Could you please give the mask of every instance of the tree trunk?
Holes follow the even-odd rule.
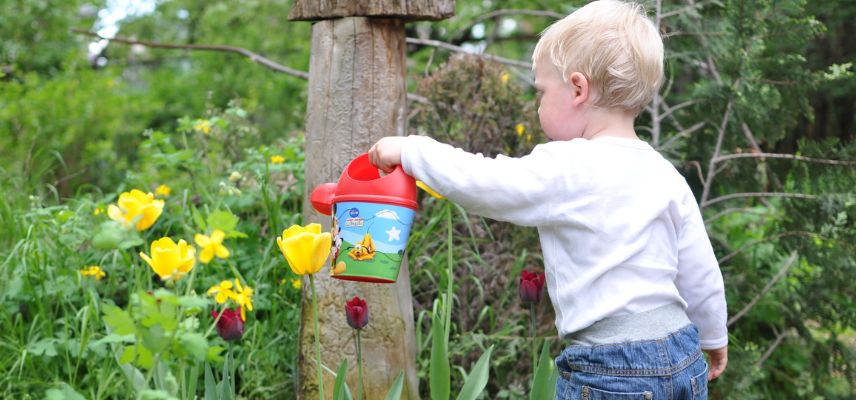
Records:
[[[369,149],[374,142],[384,136],[404,135],[405,129],[406,103],[405,69],[405,34],[403,21],[394,19],[373,19],[361,17],[317,21],[312,28],[312,49],[309,74],[306,138],[305,178],[307,194],[303,212],[305,223],[318,222],[329,230],[331,217],[316,214],[308,200],[308,193],[317,185],[326,182],[336,182],[350,160]],[[317,277],[322,362],[334,371],[344,357],[348,358],[349,372],[347,382],[353,394],[357,388],[356,353],[352,331],[346,322],[344,307],[346,301],[354,296],[365,298],[369,306],[370,322],[361,334],[364,369],[364,392],[367,399],[383,398],[400,372],[405,371],[404,398],[417,399],[416,348],[409,270],[405,259],[396,284],[355,283],[330,278],[326,267]],[[300,399],[318,399],[310,289],[304,289],[300,336]],[[326,395],[332,394],[334,378],[325,372],[324,381]]]

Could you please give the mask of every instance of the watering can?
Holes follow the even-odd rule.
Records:
[[[366,282],[385,283],[394,283],[398,275],[417,206],[417,188],[414,178],[406,174],[399,164],[391,173],[381,176],[377,168],[370,163],[368,154],[362,154],[348,164],[337,183],[325,183],[314,188],[310,195],[310,202],[317,212],[332,217],[332,239],[331,276],[337,279]]]

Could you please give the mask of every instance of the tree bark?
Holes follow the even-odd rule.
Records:
[[[317,21],[312,30],[312,49],[309,75],[306,132],[305,182],[306,190],[303,214],[305,223],[318,222],[329,230],[330,218],[313,211],[307,194],[317,185],[326,182],[336,182],[350,160],[367,151],[374,142],[384,136],[404,135],[405,129],[406,103],[405,69],[405,34],[403,21],[394,19],[372,19],[361,17]],[[371,318],[361,335],[364,370],[364,392],[367,399],[383,398],[400,372],[405,372],[404,398],[417,399],[416,349],[414,323],[409,273],[405,259],[396,284],[355,283],[330,278],[326,267],[317,278],[322,362],[334,371],[343,358],[348,358],[349,371],[347,382],[353,393],[357,386],[356,351],[351,328],[346,323],[344,303],[354,296],[366,298]],[[309,290],[304,290],[300,338],[300,399],[318,399],[318,390],[314,360],[314,337]],[[324,373],[325,393],[332,393],[334,379],[331,374]]]
[[[390,17],[409,20],[439,20],[453,16],[455,7],[455,0],[308,0],[296,0],[289,17],[290,20],[317,20],[355,16]]]

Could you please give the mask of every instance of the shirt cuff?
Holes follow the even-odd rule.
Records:
[[[700,340],[700,346],[702,350],[713,350],[722,348],[727,346],[728,342],[728,336],[726,336],[719,338],[711,340]]]

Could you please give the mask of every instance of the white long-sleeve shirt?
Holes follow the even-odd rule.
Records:
[[[683,304],[689,318],[699,328],[702,349],[721,348],[727,344],[726,313],[723,280],[695,199],[685,180],[670,163],[644,141],[610,137],[552,142],[536,146],[530,154],[521,158],[501,156],[490,158],[467,152],[422,136],[411,136],[404,143],[401,159],[404,170],[449,199],[482,216],[538,229],[544,258],[548,293],[556,312],[556,326],[561,337],[585,328],[604,318],[643,312],[673,303]]]

